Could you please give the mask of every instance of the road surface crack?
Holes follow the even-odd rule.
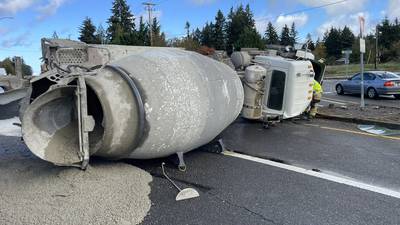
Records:
[[[266,221],[275,225],[279,225],[279,223],[278,223],[272,219],[268,218],[263,215],[252,210],[244,206],[236,204],[228,200],[222,198],[216,194],[212,194],[212,196],[213,196],[219,200],[231,206],[242,209],[250,213],[251,214],[256,216],[260,218],[265,221]]]

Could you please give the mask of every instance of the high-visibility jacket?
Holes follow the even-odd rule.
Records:
[[[315,80],[314,79],[313,86],[313,91],[317,93],[322,93],[323,91],[322,87],[319,82],[318,82]]]

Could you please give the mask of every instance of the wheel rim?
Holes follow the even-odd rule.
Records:
[[[372,89],[371,88],[368,92],[368,96],[371,98],[375,97],[375,91]]]
[[[342,93],[342,88],[339,84],[339,87],[338,85],[336,89],[337,93]]]

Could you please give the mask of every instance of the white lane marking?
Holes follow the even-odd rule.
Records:
[[[335,101],[344,103],[359,104],[359,102],[350,101],[338,99],[335,99],[324,97],[321,99],[326,100]]]
[[[251,161],[271,166],[303,174],[322,179],[350,186],[369,191],[400,199],[400,192],[393,190],[368,184],[347,178],[321,173],[323,172],[317,172],[299,167],[294,166],[280,163],[256,157],[246,155],[229,151],[223,151],[222,154],[229,156]]]
[[[320,101],[324,102],[333,103],[341,105],[348,105],[346,103],[335,101],[323,99]]]
[[[323,92],[323,94],[332,94],[334,92]]]

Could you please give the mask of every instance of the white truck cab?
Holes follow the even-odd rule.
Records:
[[[248,66],[245,71],[245,75],[242,79],[244,88],[245,98],[242,114],[243,118],[261,120],[265,122],[291,118],[298,116],[304,112],[311,103],[313,92],[313,82],[315,74],[312,63],[308,60],[295,60],[278,56],[255,56],[253,61],[254,65]]]

